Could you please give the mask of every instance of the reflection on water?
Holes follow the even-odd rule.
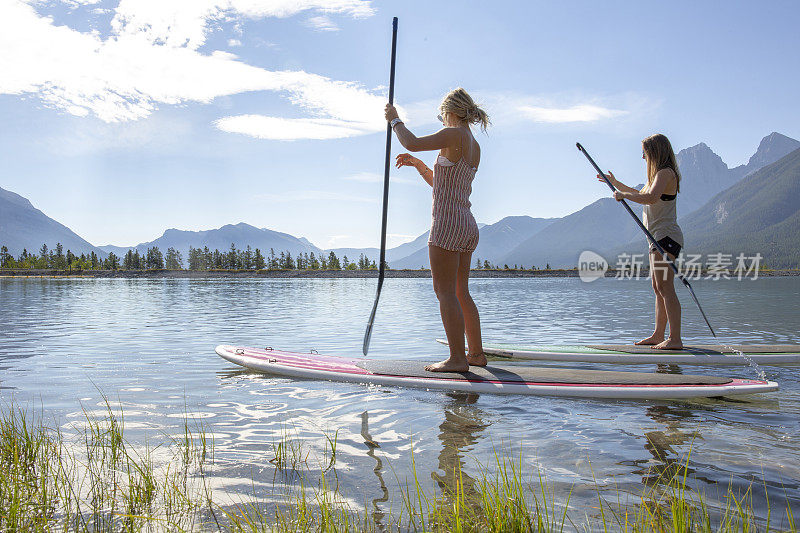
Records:
[[[454,400],[444,408],[444,419],[439,426],[439,438],[441,442],[441,450],[438,456],[438,471],[432,472],[431,478],[438,486],[444,497],[438,503],[452,509],[452,500],[457,493],[461,493],[465,502],[477,513],[480,509],[480,495],[474,479],[468,474],[470,470],[465,463],[465,455],[473,450],[482,432],[491,425],[484,421],[485,415],[476,405],[480,395],[467,393],[459,394],[453,393],[446,395]]]
[[[375,461],[375,465],[373,471],[378,481],[380,488],[381,496],[372,500],[372,518],[381,531],[386,529],[383,521],[386,515],[381,509],[381,504],[389,501],[389,491],[383,477],[383,463],[380,457],[374,452],[381,447],[373,439],[369,432],[369,416],[367,410],[360,414],[362,420],[361,431],[361,435],[368,450],[366,455]]]
[[[242,370],[215,356],[213,346],[223,343],[279,347],[338,355],[359,353],[365,320],[374,297],[374,280],[156,280],[0,279],[0,401],[7,405],[11,399],[40,408],[66,430],[87,411],[104,410],[103,394],[124,410],[126,435],[134,440],[151,442],[182,433],[182,418],[188,413],[214,435],[215,452],[212,482],[215,493],[250,494],[254,490],[267,502],[273,497],[275,483],[299,488],[315,482],[272,463],[273,444],[289,438],[306,454],[309,471],[327,472],[355,507],[367,506],[376,524],[383,525],[402,500],[398,484],[413,479],[411,451],[421,484],[441,495],[444,504],[460,482],[467,501],[476,502],[480,465],[493,466],[496,451],[523,460],[523,476],[542,474],[563,498],[573,489],[570,505],[581,509],[596,505],[597,488],[636,494],[678,472],[688,474],[688,485],[721,504],[729,486],[740,495],[764,476],[773,510],[800,499],[800,373],[798,367],[766,367],[767,377],[780,382],[781,392],[737,399],[666,402],[443,394],[433,391],[297,380],[260,375]],[[652,296],[648,281],[599,280],[587,285],[576,279],[473,280],[472,292],[480,308],[487,342],[544,343],[610,343],[635,341],[651,329]],[[753,281],[696,282],[695,288],[725,343],[800,343],[800,278],[772,278]],[[384,287],[369,355],[380,358],[443,358],[447,350],[432,340],[443,335],[429,280],[390,279]],[[685,301],[684,330],[687,342],[711,342],[701,316]],[[753,378],[751,368],[663,368],[659,371],[724,374]],[[755,491],[757,509],[767,512],[763,491]],[[331,441],[336,436],[336,459],[331,468]],[[620,369],[658,370],[639,366]]]

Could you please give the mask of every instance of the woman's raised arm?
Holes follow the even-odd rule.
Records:
[[[399,141],[404,148],[412,152],[429,151],[443,149],[458,143],[460,131],[456,128],[444,128],[433,134],[421,137],[415,136],[402,122],[397,124],[394,128],[395,133]]]

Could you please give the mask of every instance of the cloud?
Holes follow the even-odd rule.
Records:
[[[294,119],[256,115],[240,115],[236,116],[225,117],[214,122],[215,126],[224,132],[238,133],[262,139],[279,140],[287,140],[308,139],[323,140],[350,137],[372,132],[368,129],[365,129],[363,124],[335,119],[318,119],[304,118]]]
[[[581,104],[565,108],[522,105],[517,108],[525,117],[535,122],[546,123],[560,123],[593,122],[603,119],[615,118],[627,114],[627,111],[607,108],[595,105],[585,104]]]
[[[321,11],[325,13],[340,13],[356,18],[368,17],[376,13],[368,0],[265,0],[261,1],[247,0],[120,0],[111,27],[120,35],[144,36],[149,42],[171,46],[188,47],[195,50],[204,44],[210,28],[215,24],[239,19],[286,18],[305,11]]]
[[[237,47],[242,46],[242,44],[241,40],[235,39],[229,39],[228,42],[228,46],[231,47]]]
[[[80,32],[54,22],[51,18],[39,15],[33,6],[19,0],[0,0],[0,94],[35,94],[47,105],[77,116],[94,115],[106,122],[137,120],[148,116],[161,105],[175,105],[189,102],[210,103],[214,98],[252,91],[277,91],[312,116],[306,119],[284,119],[269,116],[257,123],[265,128],[255,132],[253,116],[229,117],[218,122],[229,131],[239,130],[263,138],[288,138],[280,131],[290,131],[293,139],[308,133],[309,138],[333,138],[367,133],[386,127],[380,114],[383,98],[357,83],[336,80],[303,71],[272,71],[245,64],[228,52],[216,51],[206,54],[198,52],[211,23],[236,17],[284,17],[307,10],[344,13],[354,17],[369,16],[373,11],[367,0],[311,0],[255,2],[251,0],[121,0],[111,24],[112,35],[103,40],[98,32]]]
[[[332,32],[339,31],[339,28],[333,20],[326,16],[315,16],[309,17],[306,21],[306,25],[311,28],[317,31],[323,31]]]

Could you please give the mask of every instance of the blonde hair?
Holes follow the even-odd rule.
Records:
[[[649,136],[642,141],[642,145],[647,164],[647,173],[648,185],[651,185],[654,178],[658,171],[667,168],[671,169],[675,173],[677,181],[677,187],[676,192],[680,192],[680,186],[681,176],[678,167],[676,157],[670,142],[666,136],[660,133]]]
[[[479,124],[482,130],[486,133],[486,128],[491,124],[489,118],[488,114],[475,103],[472,98],[463,88],[459,87],[449,92],[443,100],[440,106],[440,113],[452,113],[454,114],[469,124]]]

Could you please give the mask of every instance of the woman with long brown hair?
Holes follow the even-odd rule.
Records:
[[[440,150],[433,169],[408,153],[397,155],[396,167],[413,166],[433,189],[432,222],[428,244],[434,290],[439,302],[441,316],[449,346],[450,356],[447,360],[426,366],[427,370],[437,372],[466,372],[470,365],[485,366],[487,362],[483,351],[478,310],[469,292],[468,285],[472,253],[477,245],[479,236],[478,228],[470,209],[471,186],[480,162],[480,148],[471,131],[470,124],[478,124],[484,132],[489,123],[488,116],[462,87],[447,94],[441,104],[439,119],[444,127],[432,135],[417,137],[401,121],[394,106],[386,104],[385,115],[402,146],[412,152]],[[469,351],[465,353],[464,337],[466,333]]]
[[[609,172],[607,176],[616,189],[613,196],[618,201],[624,199],[643,204],[643,223],[672,261],[678,256],[684,243],[682,231],[677,223],[676,200],[680,187],[681,178],[673,148],[667,137],[662,134],[655,134],[642,140],[642,156],[647,166],[647,184],[639,191],[620,182]],[[649,254],[650,274],[656,298],[655,309],[655,327],[652,335],[635,343],[639,345],[651,345],[652,348],[670,350],[682,348],[681,331],[681,307],[674,288],[674,273],[655,245],[651,243]],[[669,325],[669,335],[665,340],[666,326]]]

